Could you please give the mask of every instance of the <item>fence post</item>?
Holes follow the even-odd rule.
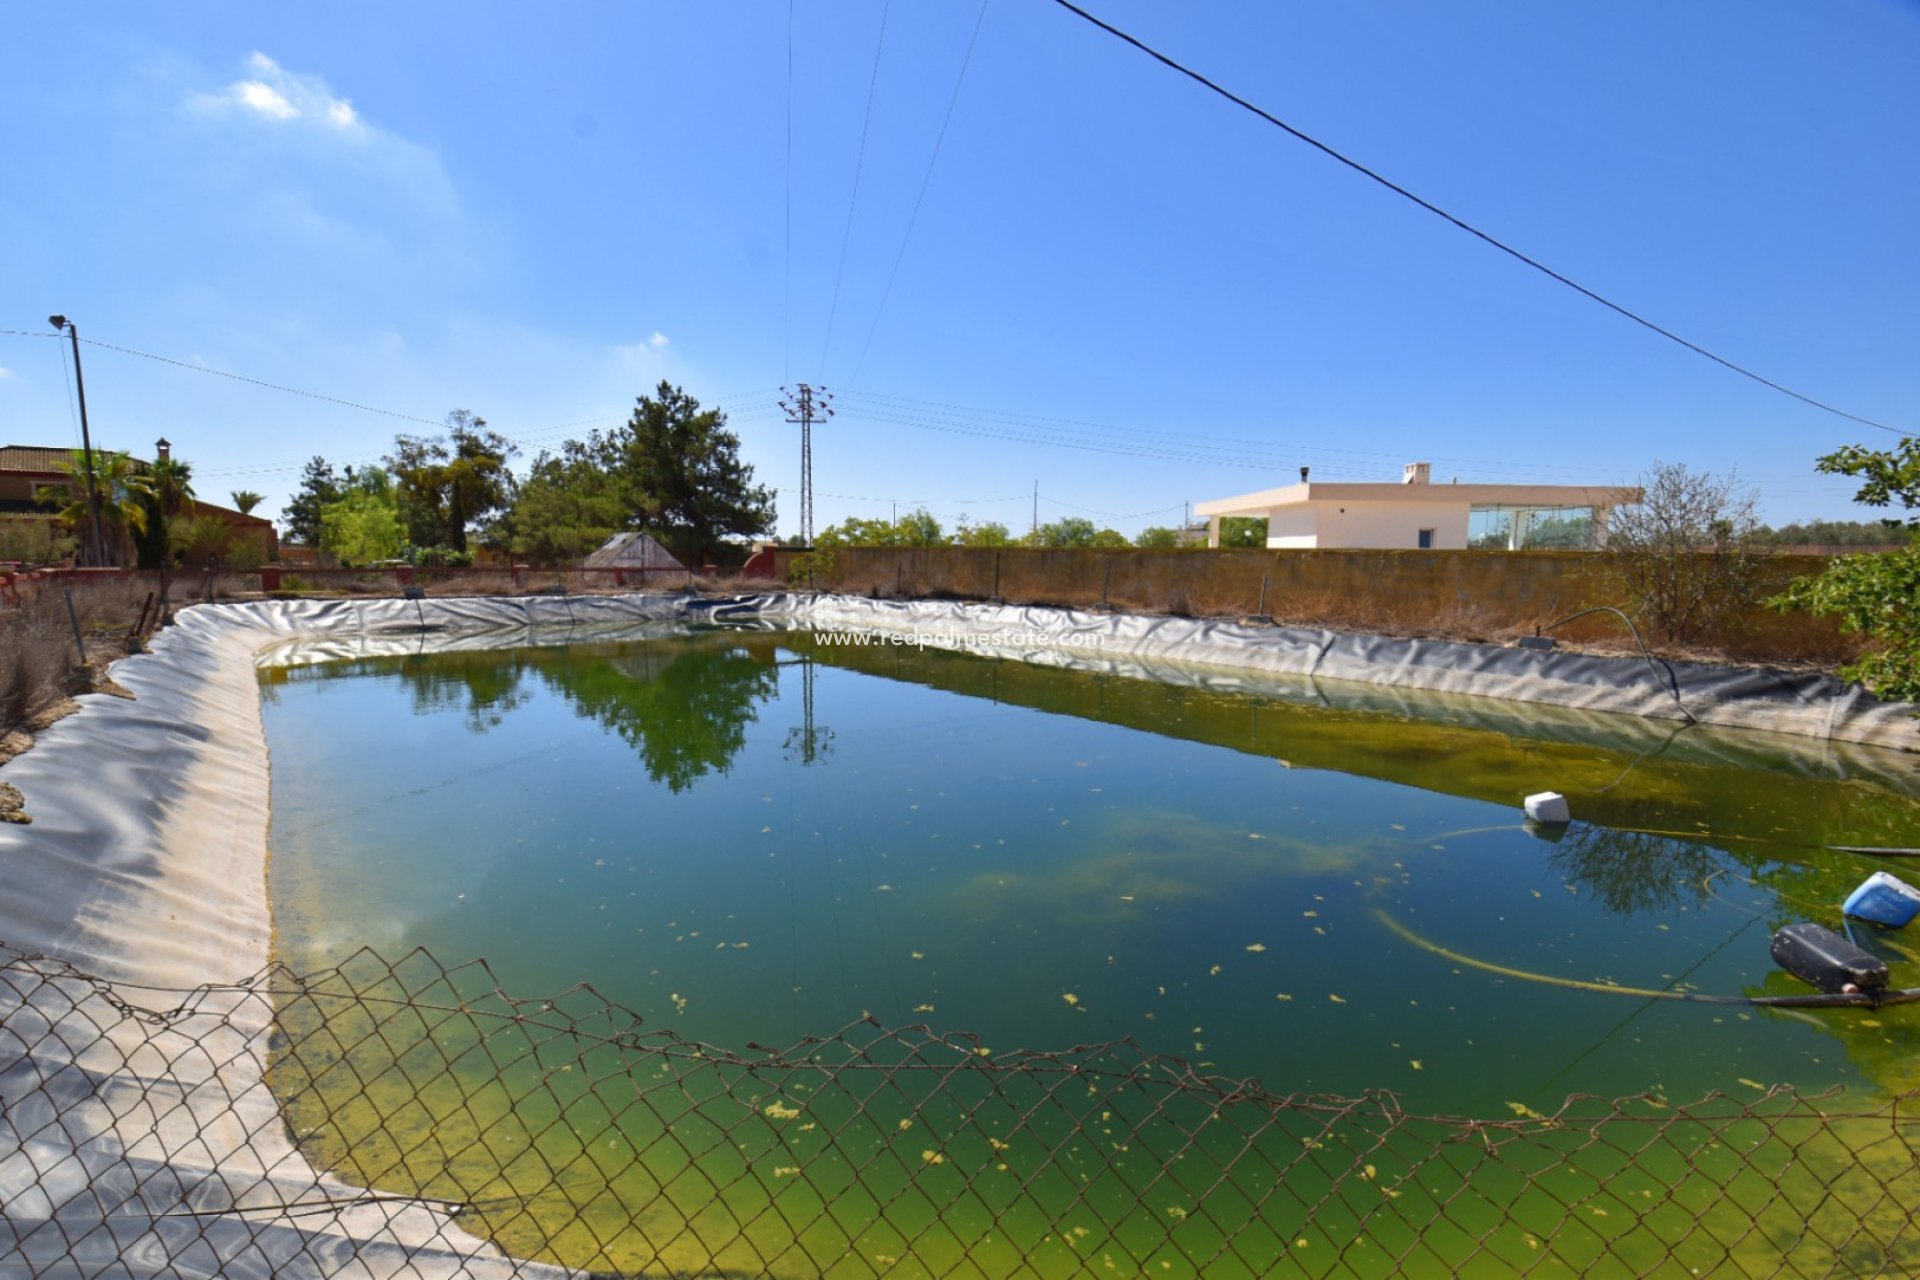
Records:
[[[84,643],[73,600],[71,588],[63,588],[64,595],[81,668],[87,666],[87,658]]]

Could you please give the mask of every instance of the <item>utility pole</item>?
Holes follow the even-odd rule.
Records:
[[[803,546],[810,549],[813,543],[813,519],[811,441],[811,427],[815,420],[824,421],[834,415],[828,390],[801,383],[794,388],[781,387],[792,398],[780,400],[780,406],[787,414],[786,421],[801,426],[801,504],[800,533]]]
[[[1031,532],[1037,536],[1038,522],[1038,483],[1036,479],[1034,486],[1031,526]]]
[[[104,547],[101,534],[101,522],[97,476],[91,444],[77,329],[65,316],[56,314],[49,317],[49,323],[57,331],[65,330],[71,339],[82,436],[89,523],[87,558],[89,564],[97,567],[104,563]]]

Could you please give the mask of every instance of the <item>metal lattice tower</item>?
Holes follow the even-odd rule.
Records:
[[[811,549],[813,542],[813,513],[811,447],[811,428],[816,419],[823,422],[832,416],[831,396],[825,387],[816,388],[804,382],[793,388],[781,388],[790,395],[779,402],[787,415],[786,421],[801,426],[801,501],[800,534],[802,545]]]

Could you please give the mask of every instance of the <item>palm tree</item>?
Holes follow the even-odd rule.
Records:
[[[231,491],[230,497],[234,507],[243,514],[250,514],[264,499],[264,495],[250,490]]]
[[[148,470],[151,512],[150,523],[157,523],[154,541],[158,544],[160,582],[158,617],[166,619],[174,565],[171,525],[174,519],[190,510],[195,496],[190,482],[191,465],[168,456],[163,456],[155,461]]]
[[[94,468],[89,478],[84,452],[75,449],[62,468],[69,478],[66,483],[48,487],[42,494],[41,502],[58,507],[57,518],[71,529],[86,529],[90,518],[89,491],[97,497],[101,525],[99,559],[116,566],[127,561],[133,532],[145,533],[148,520],[148,501],[153,489],[151,479],[137,468],[126,453],[99,452],[94,455]]]

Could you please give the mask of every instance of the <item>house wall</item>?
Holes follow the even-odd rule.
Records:
[[[1463,550],[1467,548],[1470,507],[1467,503],[1398,501],[1392,502],[1347,501],[1309,504],[1318,511],[1318,541],[1313,546],[1342,549],[1419,550],[1419,530],[1434,529],[1433,550]]]
[[[1268,532],[1267,545],[1269,549],[1310,549],[1318,546],[1319,530],[1319,511],[1317,506],[1308,504],[1270,510],[1268,514]]]
[[[0,472],[0,502],[39,507],[38,495],[40,490],[48,485],[62,483],[60,476],[17,471],[13,472]]]

